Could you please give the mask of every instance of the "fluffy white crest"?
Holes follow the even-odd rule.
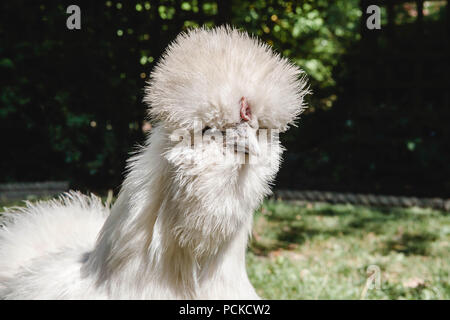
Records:
[[[240,122],[240,101],[244,96],[250,105],[252,114],[259,127],[284,131],[291,125],[304,108],[303,98],[308,92],[303,71],[275,52],[267,45],[243,32],[225,26],[213,29],[199,28],[180,34],[168,48],[151,75],[144,100],[149,104],[151,117],[163,122],[170,127],[192,129],[195,121],[200,121],[208,126],[223,130],[230,126]]]
[[[15,299],[231,299],[254,299],[258,297],[247,276],[245,268],[245,254],[254,212],[268,193],[281,161],[282,147],[278,139],[278,132],[286,129],[302,110],[306,89],[302,71],[275,53],[266,45],[242,32],[229,28],[200,29],[181,34],[168,49],[152,75],[145,99],[150,105],[150,115],[159,122],[152,130],[144,147],[129,160],[127,175],[117,200],[111,209],[104,207],[98,198],[72,193],[59,200],[30,205],[25,209],[6,214],[5,226],[0,227],[0,298]],[[234,154],[244,159],[255,157],[254,161],[226,161],[222,148],[231,146]],[[192,138],[198,134],[203,136],[198,145]],[[203,124],[196,130],[198,121]]]

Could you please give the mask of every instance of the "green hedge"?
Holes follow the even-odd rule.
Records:
[[[359,28],[363,16],[358,0],[318,1],[134,1],[78,1],[81,11],[81,30],[67,30],[66,25],[68,0],[57,3],[20,0],[0,3],[0,88],[1,182],[55,180],[69,180],[74,188],[100,189],[120,186],[128,154],[145,138],[141,130],[145,116],[145,106],[142,102],[143,88],[150,72],[167,44],[182,30],[204,24],[208,26],[230,23],[257,35],[305,69],[309,76],[314,94],[309,99],[310,108],[303,116],[298,127],[282,137],[289,151],[278,179],[279,187],[382,192],[447,195],[450,190],[449,182],[448,120],[448,92],[444,74],[449,62],[409,54],[424,45],[416,41],[416,27],[406,19],[398,22],[403,42],[386,38],[383,29],[373,41],[363,42]],[[420,80],[412,87],[386,89],[381,86],[388,77],[395,85],[418,76],[407,67],[424,64]],[[431,52],[440,52],[434,45],[444,43],[442,32],[429,31],[426,47]],[[442,10],[436,10],[424,25],[444,31]],[[411,92],[424,92],[419,105],[411,107]],[[393,70],[394,78],[380,71],[403,67],[407,72]],[[385,58],[394,52],[399,58],[388,65]],[[439,87],[427,84],[429,79],[443,84]],[[398,15],[401,19],[405,12],[400,6]]]

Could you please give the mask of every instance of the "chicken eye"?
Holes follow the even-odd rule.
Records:
[[[209,126],[205,126],[202,131],[202,135],[203,134],[207,131],[211,129]]]

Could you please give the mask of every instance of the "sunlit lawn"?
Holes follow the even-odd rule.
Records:
[[[266,201],[255,215],[253,235],[247,257],[247,268],[251,281],[262,298],[270,299],[450,299],[450,214],[428,209],[385,209],[362,207],[347,205],[309,204],[296,205],[278,201]],[[0,213],[2,206],[17,205],[21,202],[0,203]],[[368,280],[371,273],[373,281]]]
[[[344,205],[313,204],[293,205],[282,202],[267,201],[255,216],[254,231],[247,262],[250,278],[261,297],[270,299],[450,299],[450,214],[426,209],[382,209]],[[374,281],[366,281],[371,273]]]

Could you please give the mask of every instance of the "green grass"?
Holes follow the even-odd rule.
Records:
[[[247,257],[247,267],[251,281],[261,296],[270,299],[450,299],[450,214],[427,209],[386,209],[341,205],[316,204],[294,205],[282,202],[267,201],[255,215],[253,237]],[[368,282],[370,274],[379,281]],[[380,270],[369,274],[368,270]]]
[[[346,205],[310,204],[296,205],[278,201],[266,201],[255,214],[253,235],[247,257],[247,268],[250,279],[260,296],[269,299],[450,299],[450,217],[449,213],[426,209],[375,208]],[[380,281],[369,282],[368,269],[378,271],[371,274]],[[6,203],[0,201],[0,207],[24,204],[18,201]]]

